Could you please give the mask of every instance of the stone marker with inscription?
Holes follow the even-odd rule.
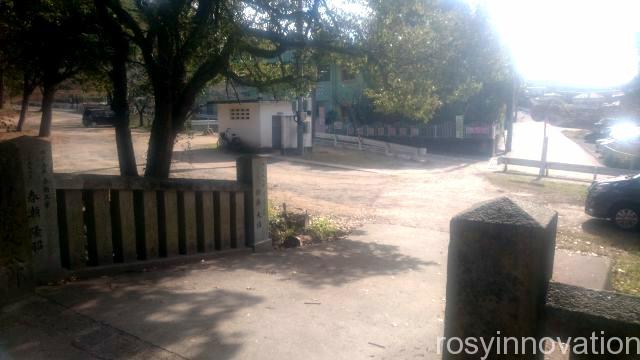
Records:
[[[7,157],[11,155],[12,159],[5,159],[2,166],[10,169],[0,169],[3,174],[9,174],[14,188],[20,192],[22,196],[16,196],[15,200],[19,202],[14,205],[18,209],[24,207],[24,214],[14,213],[15,221],[22,221],[16,217],[26,216],[24,227],[26,225],[32,259],[32,267],[36,280],[40,282],[46,282],[57,278],[61,275],[60,252],[57,223],[57,207],[52,164],[51,143],[46,139],[23,136],[18,138],[3,142],[0,147],[0,156]],[[14,229],[19,232],[24,230]],[[6,162],[10,160],[11,164]]]
[[[29,229],[27,218],[26,202],[24,200],[24,187],[22,169],[19,159],[17,146],[4,142],[0,144],[0,189],[0,304],[31,291],[34,285],[32,257]]]
[[[245,198],[245,216],[247,229],[246,233],[247,245],[254,248],[269,249],[272,247],[271,240],[269,236],[268,201],[267,190],[267,172],[266,159],[257,157],[246,156],[237,159],[237,177],[238,181],[251,186],[251,190]]]

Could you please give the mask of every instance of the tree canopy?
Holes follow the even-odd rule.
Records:
[[[268,87],[286,83],[292,84],[305,77],[296,71],[296,64],[288,54],[293,50],[304,51],[306,58],[312,58],[312,52],[348,52],[352,39],[343,31],[347,23],[321,0],[247,0],[243,1],[201,0],[128,1],[114,0],[95,0],[96,6],[108,8],[111,16],[117,20],[133,44],[138,48],[152,87],[155,101],[155,114],[149,146],[146,176],[168,177],[173,146],[177,133],[181,130],[197,96],[205,86],[227,79],[235,83],[260,87]],[[296,61],[301,61],[302,57],[296,57]]]
[[[506,58],[482,8],[472,9],[465,4],[449,1],[427,0],[369,0],[374,15],[368,26],[367,46],[371,51],[366,94],[370,97],[377,111],[399,115],[427,122],[443,104],[466,100],[481,89],[483,84],[503,80],[506,73]]]

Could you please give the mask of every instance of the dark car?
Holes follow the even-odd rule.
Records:
[[[611,219],[620,229],[631,230],[640,228],[640,174],[633,176],[618,177],[610,179],[596,181],[589,187],[585,207],[585,212],[594,217]]]
[[[107,105],[102,107],[89,107],[84,110],[82,118],[82,122],[85,127],[94,127],[100,125],[104,125],[113,126],[115,117],[113,112]]]

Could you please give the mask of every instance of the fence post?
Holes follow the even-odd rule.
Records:
[[[43,283],[57,279],[62,273],[58,232],[56,194],[53,179],[51,144],[47,139],[23,136],[0,143],[0,173],[2,173],[2,190],[4,194],[1,201],[0,214],[3,223],[0,232],[3,236],[0,257],[1,266],[10,274],[20,268],[21,274],[13,273],[14,281],[22,276],[25,284],[30,281]],[[14,285],[22,285],[14,282]]]
[[[481,203],[451,219],[451,237],[449,246],[444,341],[442,345],[443,359],[478,359],[479,355],[457,351],[467,339],[474,339],[480,344],[481,338],[488,342],[493,338],[515,337],[519,339],[529,337],[540,339],[543,334],[543,315],[546,295],[552,272],[557,222],[557,212],[531,204],[514,201],[505,196]],[[507,345],[508,355],[501,349],[492,348],[487,358],[494,359],[542,359],[540,351],[533,352],[533,344],[527,342],[526,354],[515,355],[516,345],[511,342]],[[520,351],[523,343],[518,343]]]
[[[246,193],[245,200],[245,223],[246,245],[256,250],[271,249],[271,240],[269,236],[268,202],[267,183],[267,163],[266,158],[251,156],[242,156],[236,160],[237,174],[237,180],[242,183],[249,185],[251,189]]]

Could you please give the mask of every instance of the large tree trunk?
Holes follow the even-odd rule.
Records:
[[[127,48],[124,48],[120,48],[121,52],[115,54],[112,60],[112,68],[110,75],[113,87],[111,107],[115,115],[115,128],[116,144],[121,176],[138,176],[135,155],[131,133],[129,126],[130,118],[127,96],[127,76],[126,72]]]
[[[21,103],[21,107],[19,119],[17,126],[17,131],[22,131],[25,123],[27,114],[29,109],[29,103],[31,95],[35,88],[30,82],[25,75],[23,86],[23,91]]]
[[[41,110],[42,112],[39,134],[38,137],[48,137],[51,135],[52,115],[52,108],[54,100],[56,89],[55,85],[48,84],[44,84]]]
[[[169,177],[174,144],[177,133],[173,126],[174,121],[173,116],[173,107],[170,101],[165,101],[156,95],[155,113],[149,143],[145,176],[150,177],[165,178]]]
[[[140,110],[138,114],[139,116],[139,127],[144,127],[144,114],[143,110]]]
[[[3,109],[5,100],[4,95],[5,86],[4,85],[4,69],[0,68],[0,109]]]
[[[138,176],[132,138],[129,126],[128,125],[117,124],[115,128],[117,150],[121,176]]]

